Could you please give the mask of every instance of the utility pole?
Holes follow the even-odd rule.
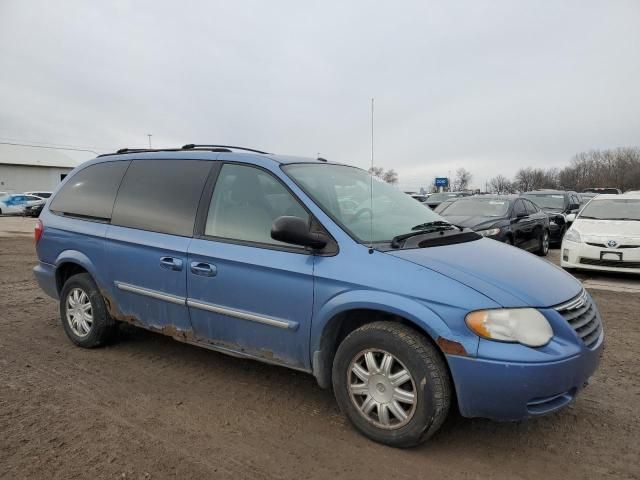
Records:
[[[152,134],[147,134],[148,138],[149,148],[152,149],[152,145],[151,140]]]

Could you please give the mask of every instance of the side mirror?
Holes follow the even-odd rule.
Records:
[[[571,213],[567,215],[566,218],[567,223],[571,223],[576,220],[576,215],[575,213]]]
[[[516,214],[516,219],[521,219],[529,216],[528,215],[526,212],[520,212]]]
[[[281,216],[276,219],[272,225],[271,234],[272,239],[286,243],[308,247],[319,250],[323,248],[328,244],[329,240],[325,234],[317,232],[310,232],[308,223],[300,217],[290,216]]]

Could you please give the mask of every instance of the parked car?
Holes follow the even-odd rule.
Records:
[[[521,196],[532,201],[549,216],[550,226],[550,242],[555,245],[559,245],[567,229],[569,228],[571,221],[567,220],[567,215],[576,213],[579,211],[581,200],[578,194],[573,191],[549,190],[537,190],[521,194]]]
[[[0,214],[25,214],[25,208],[29,206],[41,205],[45,203],[43,199],[31,195],[21,194],[7,194],[4,196],[0,196]]]
[[[410,195],[413,199],[418,201],[421,203],[425,203],[429,197],[429,195],[425,194],[410,194]]]
[[[51,197],[52,193],[53,192],[47,191],[34,191],[30,192],[25,192],[26,195],[31,195],[36,196],[45,200]]]
[[[42,202],[37,204],[29,205],[25,206],[24,208],[24,212],[23,212],[25,216],[34,217],[38,217],[42,211],[44,207],[45,203],[45,201]]]
[[[562,244],[562,256],[561,265],[565,268],[572,268],[633,273],[640,273],[640,194],[602,194],[591,200],[579,214],[566,234]]]
[[[441,214],[446,208],[460,198],[466,198],[464,197],[454,197],[447,200],[443,201],[434,208],[434,212]]]
[[[435,209],[439,204],[450,199],[463,197],[472,195],[468,192],[445,192],[443,193],[435,193],[429,196],[426,203],[431,209]]]
[[[464,417],[518,420],[555,411],[571,403],[598,367],[604,335],[596,304],[576,279],[544,260],[455,226],[387,183],[374,181],[365,170],[324,161],[218,147],[188,145],[180,149],[157,151],[122,150],[87,162],[69,173],[36,222],[35,237],[39,262],[33,271],[42,290],[59,300],[63,329],[74,344],[91,349],[111,341],[119,323],[125,322],[168,335],[182,342],[312,373],[323,388],[331,387],[342,411],[359,431],[373,440],[398,447],[412,446],[434,435],[455,405]],[[342,211],[341,194],[360,201],[357,210]]]
[[[580,208],[583,208],[590,200],[598,195],[597,193],[589,192],[584,192],[580,194],[579,195],[581,201],[580,206]]]
[[[583,190],[584,193],[609,194],[622,194],[621,190],[617,188],[599,187],[595,187],[593,188],[588,188]]]
[[[498,196],[484,195],[461,198],[452,203],[440,213],[446,220],[455,225],[470,228],[484,236],[490,238],[534,252],[542,256],[547,255],[549,248],[549,219],[547,215],[528,199],[504,195]]]

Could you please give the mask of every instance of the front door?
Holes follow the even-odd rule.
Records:
[[[314,256],[303,248],[281,243],[270,238],[272,222],[281,215],[299,216],[310,222],[310,216],[293,195],[272,173],[254,166],[226,163],[221,168],[214,188],[204,226],[189,247],[187,272],[188,304],[196,339],[217,349],[238,353],[271,362],[308,370],[310,366],[308,349],[313,299],[313,274]]]
[[[522,199],[519,199],[515,201],[513,212],[512,229],[514,233],[514,244],[520,248],[526,249],[530,248],[534,240],[534,225],[535,221],[531,218]]]

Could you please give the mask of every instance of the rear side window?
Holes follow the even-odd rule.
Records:
[[[95,164],[82,169],[70,178],[52,200],[50,210],[56,213],[99,220],[108,221],[111,217],[116,194],[125,172],[130,163],[129,161],[115,161]]]
[[[213,164],[211,161],[191,160],[134,160],[129,167],[120,187],[115,204],[111,223],[115,225],[182,236],[192,236],[197,208],[205,182]]]

